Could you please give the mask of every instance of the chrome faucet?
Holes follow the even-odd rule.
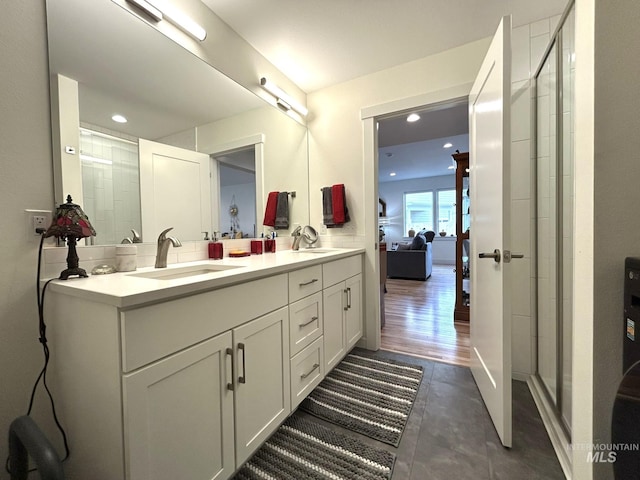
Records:
[[[299,226],[294,230],[293,230],[291,234],[294,238],[294,240],[292,246],[292,250],[296,250],[295,251],[299,250],[300,243],[302,238],[301,231],[301,226]]]
[[[142,239],[136,230],[132,229],[131,231],[132,233],[132,237],[128,237],[124,238],[121,242],[123,244],[129,244],[142,243]]]
[[[155,268],[163,268],[167,267],[167,256],[170,244],[177,248],[182,246],[180,240],[174,237],[167,237],[166,234],[174,227],[170,227],[162,232],[158,237],[157,246],[157,252],[156,257]]]

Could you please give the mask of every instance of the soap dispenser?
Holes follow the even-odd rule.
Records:
[[[208,245],[208,254],[209,258],[214,259],[223,259],[223,244],[218,241],[217,234],[219,232],[214,231],[212,235],[212,241]]]

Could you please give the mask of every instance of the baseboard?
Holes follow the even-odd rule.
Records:
[[[571,458],[569,448],[571,441],[566,432],[557,418],[554,408],[549,402],[544,391],[544,387],[537,376],[528,376],[527,383],[533,398],[546,429],[559,462],[567,480],[572,480],[572,475]]]
[[[522,373],[518,372],[512,372],[512,379],[517,381],[526,382],[528,381],[531,375],[529,374]]]

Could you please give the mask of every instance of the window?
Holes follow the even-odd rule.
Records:
[[[455,207],[456,195],[455,189],[445,189],[445,190],[417,192],[409,193],[404,193],[404,204],[405,208],[404,213],[405,227],[404,234],[406,237],[411,229],[417,232],[424,229],[437,232],[444,231],[449,235],[456,233],[456,211]]]
[[[405,193],[404,197],[405,203],[405,235],[408,235],[409,230],[413,230],[417,232],[423,229],[430,230],[434,230],[434,215],[433,192],[429,191],[427,192]]]
[[[437,192],[438,214],[438,232],[443,231],[450,235],[456,233],[456,210],[455,206],[456,198],[456,192],[455,188],[450,190],[441,190]]]

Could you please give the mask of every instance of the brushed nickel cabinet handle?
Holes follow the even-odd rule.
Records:
[[[233,349],[228,347],[226,350],[226,354],[230,356],[231,356],[231,375],[232,381],[229,383],[227,383],[227,387],[229,391],[234,391],[234,386],[233,379],[235,379],[235,364],[233,352]]]
[[[320,365],[317,363],[313,365],[311,370],[307,373],[303,374],[300,375],[301,379],[305,379],[311,375]]]
[[[310,285],[320,280],[316,278],[313,278],[313,279],[307,282],[299,283],[299,285],[300,287]]]
[[[301,324],[299,324],[299,328],[302,328],[318,320],[318,318],[317,316],[313,316],[309,321]]]
[[[243,343],[239,343],[238,345],[238,349],[242,351],[242,375],[238,377],[238,382],[244,384],[246,383],[246,371],[245,350],[245,344]]]

